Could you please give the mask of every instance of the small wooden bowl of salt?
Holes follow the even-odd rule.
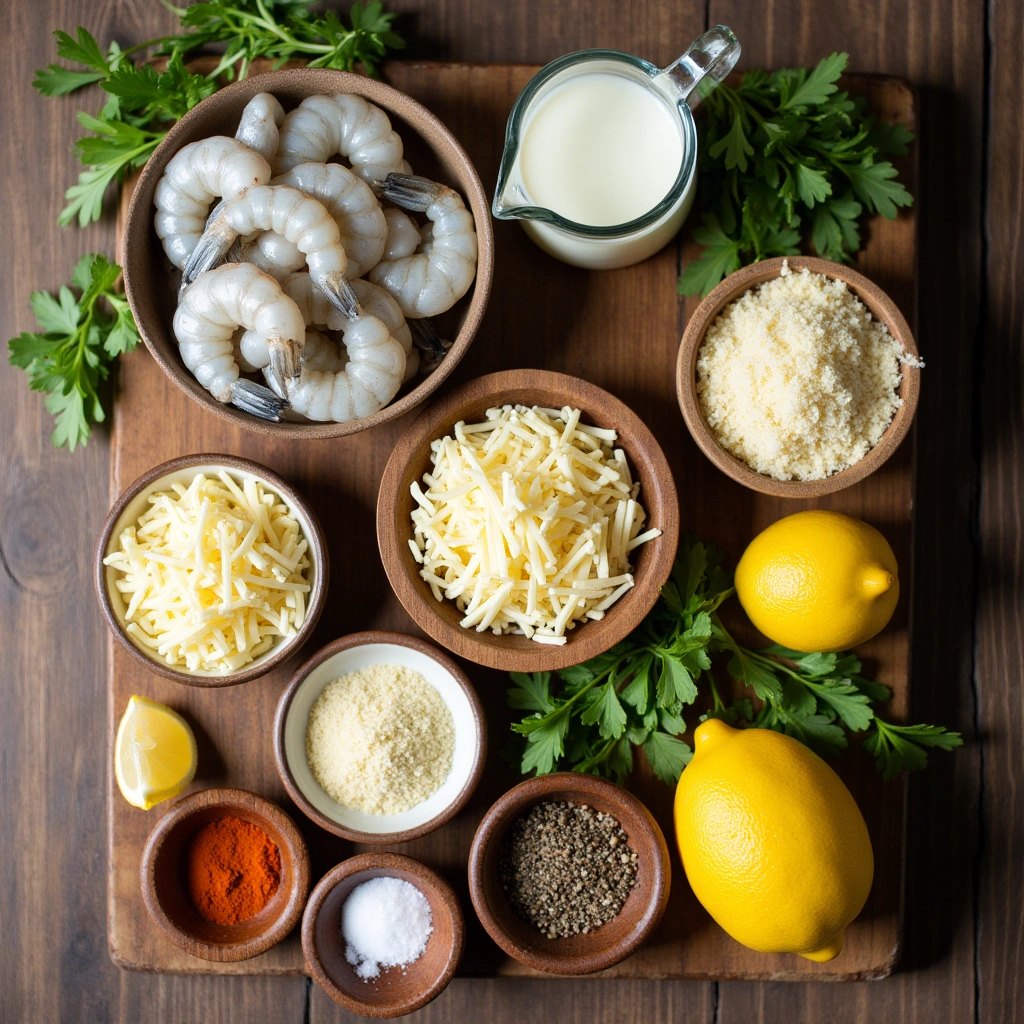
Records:
[[[843,490],[872,474],[894,453],[909,432],[918,401],[921,365],[912,332],[896,305],[882,289],[848,266],[821,259],[794,256],[764,260],[732,273],[705,297],[687,324],[677,358],[677,396],[684,419],[697,446],[719,470],[749,489],[781,498],[813,498]],[[731,304],[753,290],[788,273],[792,279],[804,270],[842,284],[894,341],[899,352],[899,381],[895,389],[895,409],[879,437],[860,457],[854,456],[847,465],[818,478],[781,478],[759,471],[728,448],[711,424],[702,398],[699,361],[707,336]],[[750,449],[761,459],[761,449],[778,449],[763,456],[765,464],[779,463],[779,451],[786,452],[785,420],[793,393],[769,394],[778,381],[799,376],[783,366],[771,367],[765,360],[759,380],[743,368],[750,380],[737,381],[735,374],[728,374],[739,387],[729,397],[735,410],[737,404],[747,407],[737,413],[746,416],[742,426],[733,425],[731,447]],[[805,420],[812,423],[820,413],[820,438],[800,437],[796,439],[814,460],[814,446],[840,448],[844,429],[858,426],[854,423],[827,428],[827,411],[808,408]],[[748,383],[750,393],[737,399]],[[836,462],[834,451],[824,461]],[[738,347],[731,342],[733,360]],[[812,396],[807,396],[809,405],[815,405]]]
[[[463,950],[464,920],[457,898],[448,884],[427,866],[411,858],[391,853],[371,853],[352,857],[330,870],[313,890],[303,916],[301,932],[303,951],[313,978],[335,1002],[356,1013],[380,1019],[401,1016],[423,1007],[443,991],[453,976]]]

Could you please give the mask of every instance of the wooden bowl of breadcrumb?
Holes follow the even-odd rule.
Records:
[[[694,441],[711,462],[725,474],[750,489],[773,496],[788,498],[813,498],[840,491],[866,478],[884,464],[907,436],[918,404],[921,365],[912,332],[897,306],[881,288],[849,267],[822,259],[796,256],[770,259],[742,268],[725,278],[702,302],[687,324],[677,358],[677,394],[682,414]],[[725,447],[709,420],[701,394],[698,362],[708,331],[729,305],[749,291],[783,275],[784,264],[794,274],[804,270],[842,283],[883,327],[902,350],[897,388],[898,404],[883,434],[864,455],[841,469],[817,479],[781,479],[759,471]]]
[[[368,844],[397,844],[422,837],[446,824],[466,804],[479,782],[486,755],[486,728],[482,707],[470,679],[446,653],[418,638],[380,630],[347,635],[324,647],[298,668],[279,700],[274,723],[274,747],[277,770],[292,800],[315,824],[349,841]],[[386,724],[388,734],[405,736],[401,749],[375,754],[379,733],[371,733],[374,718]],[[338,687],[324,697],[326,689],[341,681],[351,688],[343,704]]]

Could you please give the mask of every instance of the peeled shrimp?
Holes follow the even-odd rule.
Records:
[[[350,170],[338,164],[302,164],[271,180],[271,185],[285,185],[293,187],[321,202],[338,224],[342,244],[349,262],[346,273],[349,278],[361,277],[379,262],[384,252],[388,225],[383,212],[370,187]],[[262,232],[253,239],[242,244],[238,253],[240,261],[253,263],[279,280],[304,266],[306,259],[296,246],[288,242],[275,232]]]
[[[405,212],[395,207],[389,207],[383,211],[387,228],[385,247],[381,259],[388,261],[392,261],[413,255],[422,242],[419,225]]]
[[[225,136],[214,136],[184,146],[169,161],[155,191],[154,202],[157,209],[154,219],[155,230],[163,245],[165,253],[175,266],[181,268],[193,252],[204,230],[205,220],[216,197],[233,197],[252,186],[266,184],[271,176],[270,166],[265,158],[241,142]]]
[[[227,202],[219,215],[210,223],[183,269],[182,286],[183,291],[201,273],[222,262],[237,238],[261,231],[274,231],[304,254],[306,264],[314,281],[336,307],[350,317],[356,314],[357,301],[345,278],[348,261],[337,224],[321,203],[292,187],[281,185],[264,185],[248,189],[244,194]]]
[[[257,152],[270,163],[276,157],[279,143],[279,129],[285,117],[285,112],[279,101],[271,93],[259,93],[252,98],[243,110],[234,138]]]
[[[343,329],[343,341],[349,359],[345,369],[333,372],[312,370],[303,365],[299,378],[286,379],[284,393],[293,411],[315,421],[345,422],[370,416],[388,404],[400,388],[406,363],[405,355],[400,344],[392,337],[386,325],[377,316],[361,315],[347,322]]]
[[[431,225],[421,231],[421,242],[414,253],[392,259],[384,258],[368,275],[371,281],[382,286],[395,297],[406,317],[418,318],[438,315],[448,309],[468,291],[476,273],[477,241],[473,219],[457,192],[443,185],[418,177],[390,173],[383,182],[373,185],[376,194],[403,208],[424,212]]]
[[[382,288],[362,279],[349,282],[364,312],[381,320],[388,328],[391,335],[401,346],[406,356],[406,365],[402,382],[410,380],[418,371],[420,364],[419,351],[413,348],[413,338],[409,325],[393,297]],[[282,285],[284,292],[295,301],[307,325],[325,328],[333,331],[344,330],[347,320],[330,303],[319,289],[315,287],[308,273],[298,272],[285,279]]]
[[[367,181],[384,179],[389,173],[401,170],[403,162],[403,147],[401,139],[393,129],[387,115],[377,106],[354,94],[310,96],[286,116],[281,128],[278,154],[273,162],[274,174],[282,174],[303,163],[326,163],[331,156],[338,155],[347,158],[354,172]]]
[[[309,370],[333,372],[344,369],[348,358],[342,355],[336,342],[325,334],[307,325],[305,335],[305,340],[299,365]],[[238,331],[234,339],[234,357],[242,372],[256,372],[266,367],[269,363],[269,354],[266,339],[254,331]]]
[[[305,327],[301,313],[294,301],[284,293],[277,281],[248,264],[229,264],[201,274],[184,295],[174,315],[173,327],[184,363],[200,383],[221,403],[231,403],[265,418],[277,419],[283,406],[278,396],[251,382],[239,379],[239,365],[234,354],[233,336],[239,327],[258,337],[268,354],[266,376],[275,388],[286,392],[289,380],[299,377],[299,360],[305,340]]]

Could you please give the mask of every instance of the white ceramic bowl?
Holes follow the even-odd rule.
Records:
[[[416,638],[388,632],[367,632],[346,636],[326,646],[298,669],[279,701],[275,722],[275,755],[279,773],[293,801],[318,825],[340,836],[361,843],[398,843],[418,838],[440,827],[458,812],[473,792],[481,774],[486,751],[486,734],[482,709],[471,683],[455,662],[433,646]],[[306,758],[306,735],[310,710],[326,685],[344,675],[377,664],[397,664],[417,671],[439,692],[453,715],[455,745],[451,770],[442,786],[424,802],[400,814],[376,815],[343,806],[327,794],[314,777]]]
[[[98,597],[107,622],[115,637],[128,652],[157,673],[189,685],[214,687],[238,684],[264,675],[300,648],[310,636],[322,612],[326,597],[329,573],[327,549],[320,525],[309,505],[291,486],[267,468],[249,460],[221,454],[197,454],[176,459],[156,466],[130,485],[115,502],[104,523],[96,554],[94,581]],[[309,545],[310,568],[307,573],[311,588],[307,599],[305,620],[295,635],[276,644],[235,673],[225,674],[209,671],[191,671],[169,665],[135,640],[125,629],[126,602],[116,586],[118,571],[103,564],[104,558],[118,550],[118,538],[125,527],[136,522],[148,506],[148,498],[155,492],[170,489],[175,482],[187,487],[199,472],[214,476],[223,469],[237,480],[255,479],[278,496],[296,518]]]

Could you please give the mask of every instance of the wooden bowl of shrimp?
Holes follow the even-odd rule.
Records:
[[[493,239],[487,197],[474,166],[454,136],[429,110],[395,88],[364,76],[327,69],[298,68],[264,73],[228,86],[200,103],[170,130],[144,168],[132,196],[124,232],[124,277],[127,296],[142,338],[165,373],[198,404],[244,428],[265,434],[316,439],[344,436],[396,419],[429,397],[453,371],[474,339],[488,300],[493,274]],[[324,195],[344,176],[364,207],[359,233],[385,232],[367,246],[345,236],[343,217]],[[426,253],[436,248],[441,221],[463,225],[461,237],[441,238],[464,263],[457,280],[429,277],[443,260],[431,259],[424,288],[415,283]],[[318,112],[289,115],[318,106],[313,97],[335,97],[339,109],[329,111],[335,122],[318,135]],[[373,137],[358,149],[336,142],[355,124]],[[466,278],[475,232],[476,265]],[[295,255],[306,268],[286,268]],[[369,194],[379,201],[373,210],[364,200]],[[414,293],[428,294],[426,306]]]

